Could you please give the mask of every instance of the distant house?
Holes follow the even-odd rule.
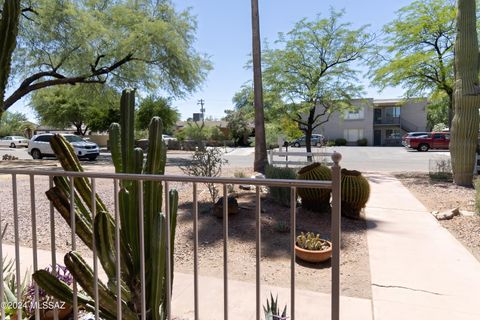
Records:
[[[366,138],[369,145],[380,146],[397,145],[401,145],[401,138],[405,133],[415,131],[426,131],[427,124],[426,111],[426,107],[429,102],[425,99],[404,100],[400,99],[373,99],[372,98],[355,100],[351,103],[358,108],[348,112],[342,113],[336,112],[332,114],[328,122],[317,128],[314,133],[320,133],[324,135],[326,139],[331,140],[342,138],[346,139],[349,145],[356,145],[358,139]]]

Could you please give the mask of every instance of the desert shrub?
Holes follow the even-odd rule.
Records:
[[[429,164],[429,175],[430,179],[434,180],[443,181],[452,181],[453,177],[452,168],[450,159],[430,159]]]
[[[337,138],[335,141],[335,146],[345,146],[347,144],[347,140],[343,138]]]
[[[267,179],[296,179],[296,171],[291,168],[285,168],[275,167],[271,165],[266,165],[265,170],[265,175]],[[269,192],[271,196],[274,200],[282,205],[286,206],[290,206],[290,188],[280,187],[270,187]]]
[[[180,167],[183,172],[188,175],[194,176],[211,177],[215,177],[220,176],[223,164],[229,163],[228,161],[222,158],[223,154],[222,150],[219,148],[208,148],[206,149],[200,149],[196,151],[193,155],[192,161],[185,165]],[[208,189],[211,199],[213,205],[216,201],[219,193],[218,189],[214,183],[205,183]]]
[[[242,171],[235,171],[234,173],[234,177],[237,178],[247,178],[247,175]]]
[[[278,221],[274,226],[275,231],[279,233],[289,233],[290,231],[290,226],[288,221],[282,220],[283,221]]]
[[[2,158],[2,160],[18,160],[19,158],[13,155],[9,154],[4,154]]]
[[[357,141],[357,145],[360,146],[367,146],[368,144],[368,140],[365,138],[361,138],[363,139],[358,139]]]

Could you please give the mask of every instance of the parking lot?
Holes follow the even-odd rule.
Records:
[[[341,147],[314,148],[314,152],[331,152],[336,151],[342,154],[341,166],[345,168],[359,170],[365,172],[405,172],[409,171],[424,172],[428,172],[430,160],[449,158],[449,151],[433,151],[423,152],[411,151],[401,147],[356,147],[345,146]],[[236,148],[234,149],[228,149],[225,157],[229,162],[227,166],[232,167],[252,167],[254,156],[254,148]],[[18,148],[14,149],[6,148],[0,148],[0,158],[5,154],[10,154],[22,159],[31,159],[27,152],[26,148]],[[191,157],[191,153],[171,151],[168,157],[173,162],[183,159],[187,159]],[[109,162],[109,152],[101,152],[98,164],[103,165]],[[305,148],[289,148],[290,151],[305,151]]]

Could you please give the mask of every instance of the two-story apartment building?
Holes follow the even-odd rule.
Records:
[[[352,104],[358,107],[353,110],[343,113],[336,112],[331,115],[329,121],[320,127],[317,128],[315,133],[321,133],[329,140],[334,140],[338,138],[345,138],[350,145],[355,145],[359,139],[366,138],[369,145],[379,146],[390,145],[401,145],[401,136],[407,132],[416,131],[426,131],[426,107],[428,103],[426,99],[405,100],[399,99],[374,99],[369,98],[354,100]]]

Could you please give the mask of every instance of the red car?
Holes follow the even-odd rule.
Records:
[[[450,136],[450,132],[431,132],[427,136],[413,137],[407,137],[405,141],[405,146],[408,148],[415,149],[419,151],[425,152],[431,149],[449,149]]]

